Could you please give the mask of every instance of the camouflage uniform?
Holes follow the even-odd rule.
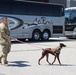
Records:
[[[10,51],[11,46],[10,37],[10,31],[7,25],[6,27],[3,22],[2,24],[1,22],[0,27],[0,41],[2,48],[3,55],[2,53],[0,57],[0,63],[2,58],[3,58],[3,62],[4,64],[8,64],[7,60],[7,56]]]

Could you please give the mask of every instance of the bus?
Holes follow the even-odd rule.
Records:
[[[24,1],[0,1],[0,19],[5,16],[6,17],[8,18],[9,22],[9,27],[11,31],[11,37],[13,37],[19,39],[28,39],[37,41],[40,40],[47,40],[51,37],[57,37],[64,36],[65,33],[64,30],[65,29],[64,26],[65,28],[64,23],[65,19],[64,14],[64,6],[59,4],[55,4],[40,2]]]
[[[68,38],[76,38],[76,7],[67,7],[69,8],[65,8],[65,36]]]

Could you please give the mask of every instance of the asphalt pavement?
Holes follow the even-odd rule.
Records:
[[[48,41],[46,42],[41,41],[43,42],[24,42],[26,43],[12,42],[12,44],[11,51],[8,56],[8,62],[9,66],[5,66],[0,64],[0,75],[76,75],[76,39],[72,39],[60,38],[56,39],[58,38],[53,38]],[[67,47],[62,49],[61,51],[60,58],[62,65],[59,65],[58,61],[56,59],[56,63],[55,61],[54,65],[50,65],[47,63],[45,58],[41,60],[41,65],[38,65],[38,59],[40,58],[42,50],[40,49],[44,48],[60,46],[59,45],[60,41],[61,42],[67,45]],[[54,58],[54,56],[50,55],[49,57],[49,61],[52,62]],[[1,49],[1,45],[0,48],[0,54],[2,53]]]

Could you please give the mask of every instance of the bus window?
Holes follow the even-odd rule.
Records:
[[[51,15],[50,10],[51,10],[49,4],[48,6],[46,5],[41,5],[40,12],[41,10],[41,15],[44,16],[45,15],[46,16],[50,16]]]
[[[22,15],[26,14],[26,12],[27,4],[20,2],[12,2],[11,7],[11,14],[22,14]]]
[[[7,0],[7,2],[0,2],[0,13],[5,14],[9,14],[10,12],[10,4]]]
[[[62,7],[54,5],[41,5],[41,15],[45,16],[43,15],[48,16],[53,16],[57,17],[60,16],[64,16],[63,12],[62,8],[63,9]],[[45,12],[45,10],[46,10],[46,11]]]
[[[30,3],[28,3],[27,8],[27,15],[40,15],[40,4]]]

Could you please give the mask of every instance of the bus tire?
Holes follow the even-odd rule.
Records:
[[[32,40],[36,41],[40,40],[41,36],[41,32],[38,30],[34,30],[32,36]]]
[[[49,41],[50,34],[51,33],[47,30],[44,30],[42,34],[41,40],[47,41],[48,39]]]

